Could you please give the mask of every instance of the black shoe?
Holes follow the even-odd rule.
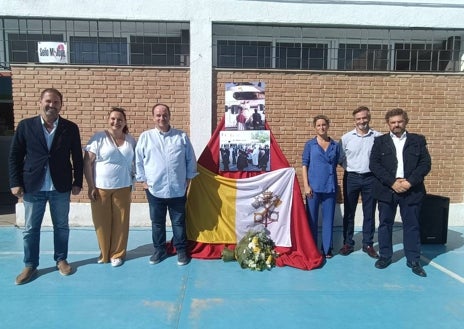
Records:
[[[412,269],[412,272],[417,275],[422,277],[426,277],[427,275],[425,271],[422,267],[420,263],[421,262],[413,262],[407,261],[407,266]]]
[[[326,259],[330,259],[333,258],[333,254],[332,251],[328,251],[328,252],[325,256]]]
[[[156,252],[150,257],[149,262],[150,264],[154,265],[159,263],[168,257],[167,253],[165,252],[158,252],[154,251]]]
[[[391,258],[387,258],[381,257],[375,262],[375,267],[379,269],[384,269],[390,265],[392,261]]]
[[[352,246],[348,244],[344,244],[342,248],[339,250],[339,254],[345,256],[346,256],[352,253],[354,250],[353,246]]]
[[[191,261],[191,257],[188,255],[186,251],[180,251],[176,254],[178,255],[178,259],[177,264],[180,266],[186,265]]]

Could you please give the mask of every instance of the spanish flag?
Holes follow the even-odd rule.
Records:
[[[225,120],[224,116],[198,160],[199,175],[192,180],[187,200],[187,215],[186,222],[189,244],[189,250],[193,258],[206,259],[220,259],[224,247],[233,248],[245,233],[258,225],[267,229],[277,246],[276,251],[280,254],[276,261],[276,266],[290,266],[305,270],[317,268],[323,264],[323,258],[315,244],[309,227],[307,215],[299,184],[293,168],[288,162],[270,131],[271,141],[270,150],[271,172],[219,172],[219,134],[224,128]],[[266,121],[265,128],[271,130]],[[284,189],[285,183],[290,189]],[[262,213],[266,209],[270,210],[266,213]]]

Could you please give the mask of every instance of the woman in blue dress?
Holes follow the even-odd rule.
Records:
[[[333,225],[336,201],[338,183],[336,170],[339,158],[339,144],[328,136],[328,131],[330,124],[330,120],[325,115],[318,115],[313,120],[316,136],[306,142],[302,157],[302,161],[303,165],[302,170],[304,189],[310,227],[314,240],[317,246],[319,207],[322,207],[322,239],[321,250],[326,258],[332,258]]]

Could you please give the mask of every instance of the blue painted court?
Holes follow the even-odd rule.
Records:
[[[101,329],[130,328],[187,328],[192,329],[227,328],[395,328],[462,328],[464,321],[464,227],[449,227],[447,245],[423,245],[422,261],[428,277],[422,278],[415,275],[406,266],[401,243],[401,226],[396,226],[394,262],[387,269],[379,270],[374,267],[375,261],[359,250],[361,235],[358,228],[356,234],[357,250],[349,256],[336,255],[320,269],[305,271],[288,267],[278,267],[266,272],[255,272],[244,270],[235,262],[225,263],[221,260],[194,260],[186,266],[179,267],[174,256],[156,265],[150,265],[148,261],[152,251],[150,228],[132,228],[130,232],[128,258],[123,266],[114,269],[108,264],[97,264],[98,248],[93,228],[71,228],[69,261],[76,271],[70,277],[62,277],[55,268],[53,258],[52,229],[46,227],[42,229],[41,260],[38,277],[30,283],[20,286],[14,284],[15,277],[23,269],[22,230],[11,226],[0,227],[0,328],[97,328]],[[341,228],[336,226],[334,236],[336,252],[341,246]]]

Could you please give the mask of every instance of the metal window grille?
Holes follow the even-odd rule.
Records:
[[[0,18],[0,64],[4,67],[9,67],[10,63],[19,63],[38,62],[37,41],[57,41],[68,42],[70,64],[121,65],[166,66],[189,66],[189,23],[183,22],[122,21],[106,20],[90,20],[19,18]]]
[[[291,26],[224,24],[213,24],[213,66],[220,68],[265,68],[315,70],[398,71],[444,71],[453,72],[464,71],[464,47],[462,43],[464,36],[464,30],[425,29],[359,28],[311,26]]]

